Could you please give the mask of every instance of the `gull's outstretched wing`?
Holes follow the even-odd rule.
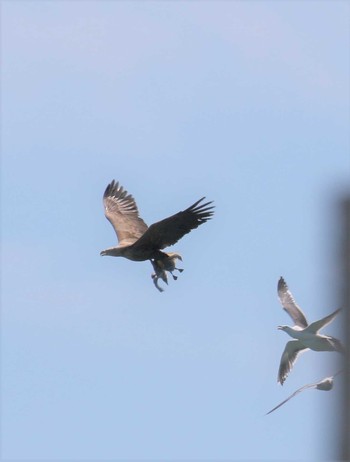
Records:
[[[297,358],[300,353],[309,349],[305,348],[301,342],[297,340],[292,340],[288,341],[282,354],[278,373],[278,377],[277,381],[283,385]]]
[[[185,210],[163,220],[152,224],[137,242],[134,246],[138,247],[142,247],[154,249],[163,249],[174,244],[183,237],[183,236],[207,221],[212,217],[214,206],[211,206],[212,202],[200,204],[205,198],[204,197]]]
[[[318,333],[318,331],[327,325],[330,324],[341,310],[341,308],[340,308],[335,311],[329,315],[319,320],[312,323],[308,326],[308,331],[312,332],[313,333]]]
[[[148,228],[144,221],[140,218],[136,203],[133,197],[117,183],[113,180],[107,187],[104,194],[103,199],[105,215],[112,225],[117,235],[120,246],[133,244],[136,241],[143,235]]]
[[[313,388],[316,389],[320,390],[327,391],[331,390],[333,387],[333,376],[329,377],[327,377],[317,383],[309,384],[303,386],[297,390],[291,395],[275,407],[266,414],[267,415],[273,412],[299,393],[307,389]]]
[[[327,336],[327,339],[334,349],[334,351],[345,354],[346,351],[345,348],[339,339],[336,338],[331,336]]]
[[[316,388],[317,384],[307,384],[309,385],[305,385],[297,390],[291,395],[286,399],[279,404],[267,413],[265,414],[267,415],[271,413],[280,407],[292,398],[302,391],[309,388]]]
[[[278,294],[279,298],[284,310],[288,313],[293,320],[296,326],[298,326],[305,329],[308,325],[306,318],[304,314],[300,308],[296,303],[283,277],[280,277],[278,284]]]

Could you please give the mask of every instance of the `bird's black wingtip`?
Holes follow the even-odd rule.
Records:
[[[285,279],[281,276],[278,281],[278,290],[279,290],[287,288],[288,289],[287,283],[286,283]]]
[[[111,195],[112,192],[118,190],[119,188],[119,182],[117,182],[113,179],[107,186],[105,190],[104,195],[103,197],[107,197]]]
[[[187,209],[187,211],[191,211],[193,213],[197,216],[199,221],[202,223],[210,219],[211,219],[214,214],[214,211],[215,205],[212,205],[214,201],[209,201],[204,203],[200,203],[207,197],[204,196],[193,204]]]
[[[114,197],[118,199],[133,200],[134,202],[133,196],[127,192],[121,184],[113,179],[107,186],[105,191],[104,194],[103,198],[112,197]]]

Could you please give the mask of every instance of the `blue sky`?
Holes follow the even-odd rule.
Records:
[[[282,388],[276,381],[280,357],[288,336],[275,328],[290,321],[279,305],[276,293],[277,280],[282,274],[311,322],[339,307],[340,271],[337,258],[339,227],[338,198],[349,192],[349,4],[345,2],[251,2],[3,1],[2,6],[2,400],[2,460],[117,460],[134,459],[317,460],[335,457],[335,423],[340,386],[337,382],[331,392],[306,391],[269,416],[263,415],[300,386],[336,372],[339,362],[338,354],[310,352],[301,357]],[[216,203],[215,218],[185,237],[172,249],[182,254],[185,271],[160,294],[152,285],[150,264],[99,256],[99,251],[114,244],[117,238],[103,214],[102,197],[105,186],[115,177],[136,198],[142,218],[149,224],[185,208],[204,195]],[[325,332],[339,336],[340,316]]]

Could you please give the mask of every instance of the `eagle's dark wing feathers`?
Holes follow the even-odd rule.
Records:
[[[174,244],[186,234],[211,218],[213,214],[213,210],[214,206],[211,206],[212,202],[207,202],[203,204],[199,204],[206,198],[203,197],[185,210],[177,213],[172,216],[151,225],[148,229],[134,245],[138,247],[144,247],[156,249],[163,249]]]

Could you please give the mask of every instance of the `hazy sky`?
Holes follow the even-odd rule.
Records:
[[[206,459],[253,460],[316,460],[334,456],[336,405],[340,389],[337,379],[332,392],[306,391],[269,416],[263,415],[299,387],[337,372],[339,354],[308,352],[299,359],[283,388],[276,381],[280,356],[289,337],[276,326],[292,322],[279,304],[276,292],[278,278],[283,275],[310,322],[324,316],[339,307],[340,272],[337,257],[339,218],[336,199],[349,190],[349,2],[336,1],[289,2],[245,1],[138,2],[134,1],[2,1],[2,377],[2,460]],[[150,262],[136,263],[123,259],[99,256],[99,251],[116,243],[115,233],[103,214],[102,193],[114,177],[136,198],[142,218],[149,224],[186,208],[202,196],[215,201],[215,217],[168,250],[181,252],[185,271],[160,294],[152,284]],[[324,332],[339,336],[341,315]]]

